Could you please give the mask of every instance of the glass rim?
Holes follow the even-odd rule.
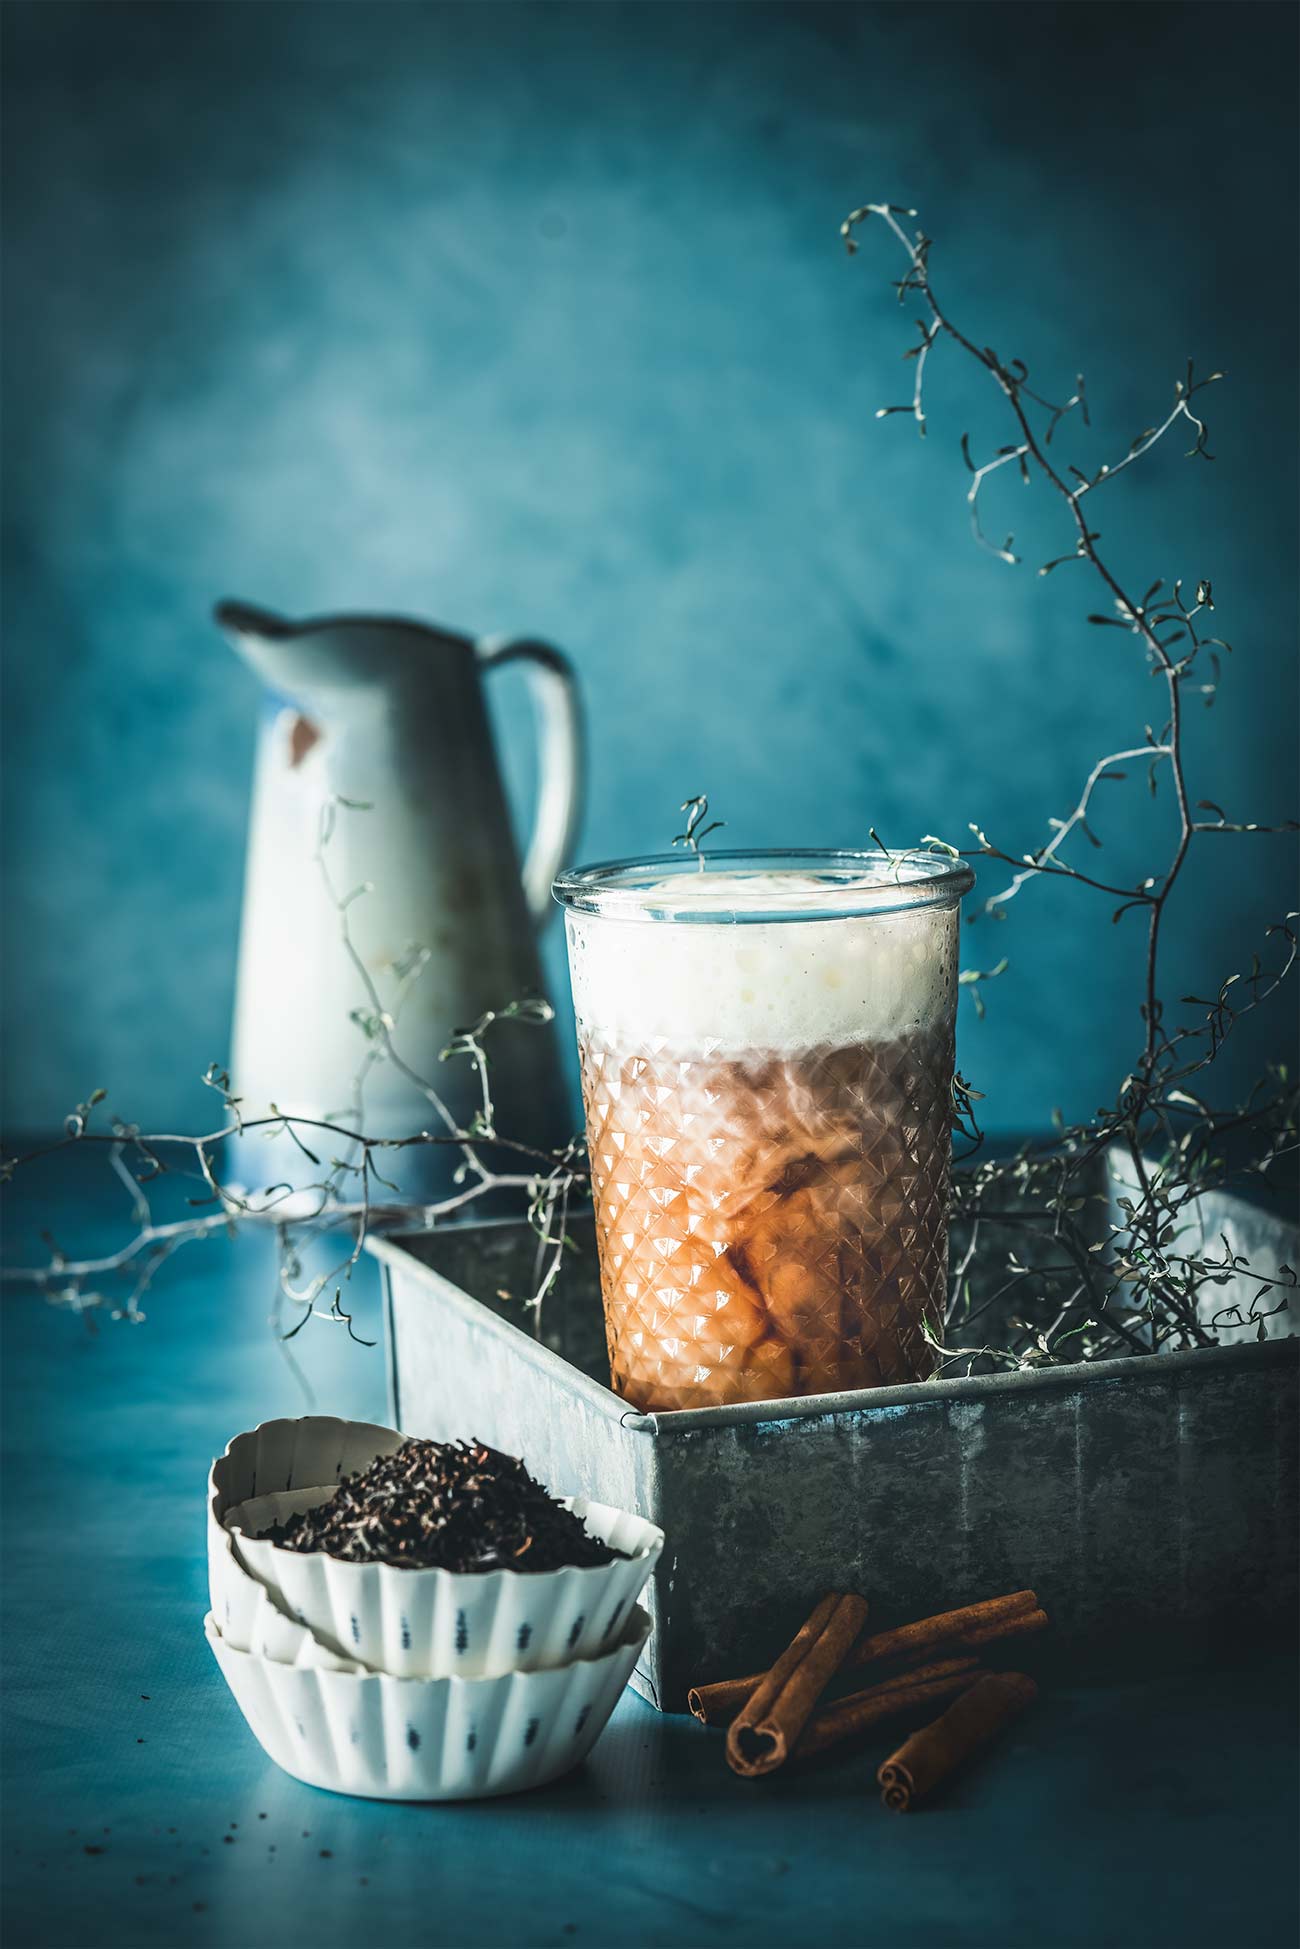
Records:
[[[954,907],[975,882],[974,872],[965,861],[948,853],[918,848],[895,851],[838,849],[710,849],[697,869],[690,855],[677,851],[588,864],[561,872],[552,884],[553,897],[568,910],[592,915],[642,920],[724,924],[773,923],[852,918],[934,907]],[[775,895],[771,885],[755,885],[751,893],[737,888],[735,879],[747,872],[754,876],[790,873],[816,882]],[[725,895],[714,902],[698,897],[712,867],[721,868],[729,880]],[[689,899],[673,897],[689,888]]]

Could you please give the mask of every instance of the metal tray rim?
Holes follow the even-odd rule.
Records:
[[[1075,1363],[1037,1370],[902,1384],[888,1387],[707,1408],[641,1413],[528,1333],[500,1317],[405,1248],[401,1234],[367,1238],[366,1248],[387,1269],[413,1275],[468,1322],[515,1345],[516,1355],[582,1398],[605,1418],[619,1422],[629,1433],[654,1437],[684,1436],[717,1428],[757,1424],[777,1426],[807,1419],[895,1413],[938,1401],[975,1405],[1017,1394],[1043,1395],[1103,1387],[1136,1378],[1161,1385],[1184,1376],[1272,1368],[1300,1359],[1300,1340],[1291,1337],[1220,1347]],[[501,1217],[475,1221],[457,1230],[519,1229],[520,1219]],[[391,1399],[397,1403],[396,1376],[389,1373]],[[386,1333],[391,1358],[394,1335]]]

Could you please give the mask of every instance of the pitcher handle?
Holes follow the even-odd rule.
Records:
[[[538,741],[538,792],[536,810],[522,871],[525,896],[534,925],[540,929],[553,910],[551,886],[558,870],[568,862],[583,811],[585,740],[580,697],[575,674],[567,658],[556,647],[535,638],[493,638],[482,639],[475,645],[481,666],[487,671],[515,661],[526,663],[536,716]]]

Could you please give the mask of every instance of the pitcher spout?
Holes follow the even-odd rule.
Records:
[[[214,606],[214,621],[244,660],[263,681],[276,690],[292,694],[300,690],[308,667],[300,637],[299,626],[274,612],[234,599],[223,599]]]
[[[250,637],[280,638],[293,634],[295,626],[289,620],[268,610],[233,599],[224,599],[216,603],[213,614],[217,625],[235,641]]]
[[[465,639],[404,618],[356,615],[327,616],[295,621],[240,600],[226,599],[215,604],[214,620],[244,660],[270,688],[294,700],[358,689],[364,686],[387,686],[405,678],[432,683],[438,677],[437,653],[470,660],[474,647]]]

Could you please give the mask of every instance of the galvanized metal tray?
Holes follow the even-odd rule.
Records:
[[[443,1439],[473,1435],[519,1455],[553,1488],[635,1509],[664,1528],[668,1542],[646,1599],[655,1626],[633,1682],[657,1707],[681,1711],[689,1685],[758,1665],[827,1587],[863,1589],[880,1625],[1032,1583],[1054,1617],[1053,1647],[1077,1665],[1132,1658],[1153,1646],[1166,1659],[1220,1645],[1228,1631],[1239,1653],[1260,1632],[1284,1627],[1296,1606],[1299,1460],[1297,1400],[1299,1341],[1282,1340],[727,1408],[643,1415],[610,1392],[592,1223],[574,1222],[575,1245],[534,1338],[522,1302],[532,1289],[536,1243],[525,1223],[500,1220],[370,1243],[382,1265],[392,1418],[406,1432]]]

